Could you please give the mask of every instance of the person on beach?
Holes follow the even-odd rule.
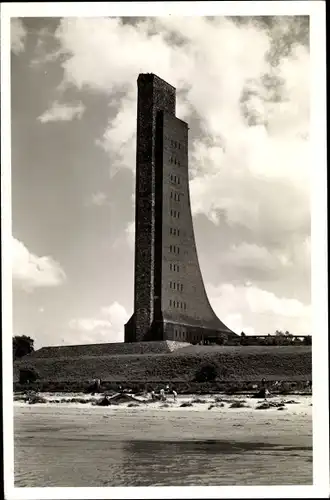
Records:
[[[177,395],[177,393],[174,388],[172,391],[174,401],[176,401]]]
[[[269,392],[266,386],[266,380],[264,377],[261,381],[262,389],[264,393],[264,399],[267,400],[267,396],[269,396]]]
[[[153,389],[151,392],[151,399],[154,400],[155,400],[155,392]]]
[[[308,390],[312,390],[312,381],[307,381],[306,384],[306,389]]]
[[[162,388],[160,391],[160,397],[161,401],[166,401],[166,398],[164,389]]]
[[[93,379],[91,395],[93,395],[100,392],[100,386],[101,382],[100,379]]]

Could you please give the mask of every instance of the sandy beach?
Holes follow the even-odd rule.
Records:
[[[166,407],[159,402],[131,407],[126,403],[115,406],[101,407],[78,403],[51,403],[30,405],[22,402],[15,402],[14,416],[15,434],[15,486],[73,486],[204,485],[241,485],[312,484],[312,414],[311,397],[294,395],[270,398],[272,402],[285,402],[284,408],[256,409],[263,401],[245,396],[207,396],[180,396],[175,403],[170,396]],[[72,399],[73,395],[43,394],[47,399]],[[233,401],[245,401],[246,407],[240,408],[231,407]],[[225,401],[210,409],[215,400]],[[193,401],[193,406],[183,407],[179,405]]]

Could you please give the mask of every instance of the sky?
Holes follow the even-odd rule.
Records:
[[[236,333],[261,334],[282,330],[297,334],[311,333],[310,148],[310,88],[309,19],[301,16],[251,17],[169,17],[149,18],[16,18],[11,21],[11,127],[13,298],[13,328],[16,335],[26,334],[35,339],[35,346],[124,341],[124,324],[133,313],[134,269],[134,226],[136,87],[138,73],[153,72],[177,88],[177,116],[189,123],[189,168],[192,209],[197,248],[203,277],[211,304],[222,321]]]

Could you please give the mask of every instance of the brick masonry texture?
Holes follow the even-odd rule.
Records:
[[[223,324],[214,312],[207,297],[199,265],[194,235],[189,192],[188,165],[188,124],[175,117],[175,103],[176,93],[174,88],[153,74],[140,74],[138,81],[136,180],[135,253],[134,313],[125,327],[125,342],[173,340],[195,342],[212,337],[237,337],[234,333]]]

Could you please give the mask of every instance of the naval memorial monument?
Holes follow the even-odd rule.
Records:
[[[210,305],[206,292],[200,268],[196,248],[190,203],[188,169],[188,124],[176,117],[176,89],[154,74],[140,74],[138,78],[136,165],[135,251],[134,311],[125,328],[125,342],[161,341],[198,342],[208,339],[216,340],[237,337],[217,316]]]

